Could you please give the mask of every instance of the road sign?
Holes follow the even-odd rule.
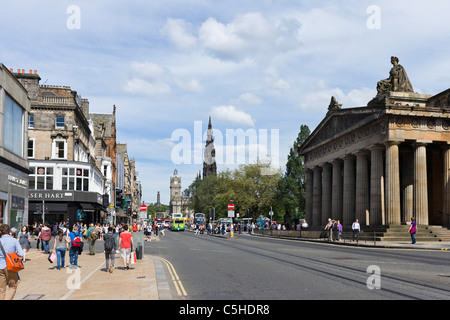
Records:
[[[228,210],[234,210],[234,205],[235,204],[232,203],[228,204]]]
[[[140,209],[141,207],[141,211],[147,211],[147,207],[144,203],[143,205],[141,205]]]

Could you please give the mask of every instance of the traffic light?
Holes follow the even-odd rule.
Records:
[[[123,200],[123,194],[121,189],[117,189],[115,190],[116,194],[116,198],[115,196],[116,202],[116,207],[121,207]]]
[[[42,214],[42,203],[37,203],[36,206],[36,214]]]
[[[132,207],[130,203],[127,207],[127,214],[130,215],[132,214]]]

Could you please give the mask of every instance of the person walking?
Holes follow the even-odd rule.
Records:
[[[337,220],[336,225],[337,230],[336,241],[340,241],[340,240],[343,230],[342,223],[341,225],[340,220]]]
[[[116,238],[113,233],[113,229],[112,227],[108,227],[107,233],[104,234],[104,249],[105,253],[106,267],[107,271],[109,270],[110,273],[112,273],[114,269],[115,257],[115,253],[117,249],[117,245]]]
[[[79,226],[75,225],[72,232],[70,234],[69,232],[70,244],[69,255],[71,268],[77,269],[78,265],[77,266],[78,259],[78,255],[80,254],[83,247],[83,242],[81,241],[82,237],[82,235],[80,231],[78,231],[78,227]]]
[[[132,235],[128,230],[128,226],[124,224],[123,232],[120,234],[119,239],[119,249],[120,247],[122,257],[124,261],[124,265],[127,270],[129,269],[129,265],[131,253],[134,246]]]
[[[58,234],[55,238],[54,244],[53,251],[57,257],[57,270],[60,270],[65,267],[65,257],[67,246],[67,241],[65,235],[64,237],[64,232],[61,228],[58,232]]]
[[[42,241],[45,253],[45,254],[49,254],[49,242],[51,239],[51,229],[50,229],[48,224],[44,224],[40,232],[39,237],[41,240]]]
[[[88,237],[89,247],[89,255],[95,255],[95,242],[98,238],[98,232],[96,227],[94,227],[94,224],[91,224],[90,223],[89,228],[86,233],[87,239]]]
[[[10,227],[6,224],[2,224],[0,227],[0,294],[0,300],[11,300],[14,298],[17,288],[19,282],[18,273],[8,270],[7,267],[5,254],[12,253],[16,253],[19,257],[23,257],[24,254],[19,241],[10,235]],[[8,286],[9,288],[8,292],[6,293]]]
[[[411,217],[411,222],[409,230],[410,236],[411,236],[412,244],[415,244],[416,242],[415,235],[417,231],[417,225],[414,217]]]
[[[354,223],[353,221],[352,227],[353,233],[353,241],[355,241],[355,236],[356,238],[357,243],[359,241],[359,237],[360,227],[359,221],[357,218]]]
[[[19,232],[18,239],[22,249],[24,253],[22,260],[24,263],[26,260],[26,254],[29,250],[31,247],[30,243],[31,237],[30,232],[29,234],[28,228],[27,226],[23,226],[21,231]]]

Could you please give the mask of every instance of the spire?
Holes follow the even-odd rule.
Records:
[[[208,129],[212,129],[211,118],[211,116],[209,116],[209,118]]]

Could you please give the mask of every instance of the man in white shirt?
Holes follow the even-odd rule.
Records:
[[[353,241],[355,241],[355,237],[356,235],[356,239],[357,243],[359,239],[360,225],[358,219],[356,219],[354,223],[353,221],[352,227],[353,233]]]

